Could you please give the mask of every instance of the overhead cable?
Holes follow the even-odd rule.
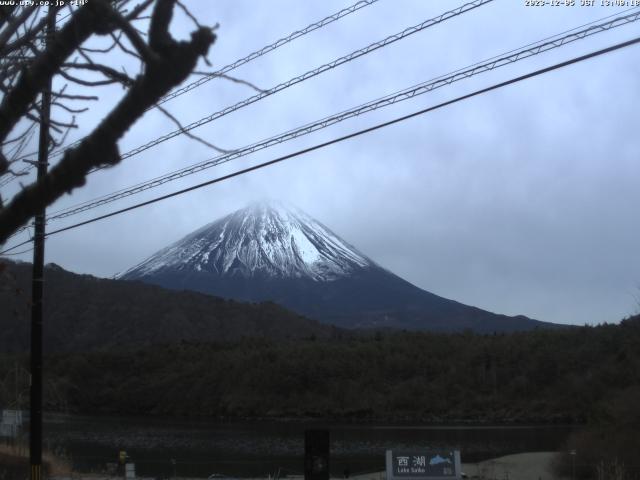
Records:
[[[326,17],[321,20],[311,24],[256,51],[220,69],[189,84],[179,88],[161,98],[157,103],[158,105],[171,100],[229,72],[294,40],[313,31],[325,26],[341,18],[357,11],[378,1],[379,0],[362,0],[332,15]]]
[[[407,120],[427,113],[504,87],[605,54],[640,43],[640,36],[636,38],[565,61],[492,85],[421,110],[351,133],[271,160],[222,176],[143,202],[58,229],[48,232],[46,236],[57,234],[67,231],[149,205],[211,185],[257,170],[327,147]],[[0,256],[30,242],[26,241],[0,252]]]
[[[223,154],[184,168],[92,200],[87,201],[52,213],[47,220],[57,220],[71,216],[141,192],[236,159],[267,148],[302,136],[374,110],[422,95],[436,89],[478,74],[486,72],[530,57],[607,30],[629,23],[640,20],[640,10],[634,14],[616,18],[550,41],[540,41],[458,70],[344,111],[235,150],[227,154]]]
[[[495,0],[474,0],[455,9],[447,11],[437,16],[373,43],[297,76],[218,111],[137,147],[120,155],[121,160],[127,159],[159,144],[195,129],[259,101],[274,94],[333,69],[414,34],[486,4],[490,3]],[[49,156],[54,157],[63,153],[69,148],[76,146],[83,140],[79,141],[66,148],[54,152]],[[108,167],[97,167],[88,172],[90,174]]]
[[[377,2],[379,0],[360,0],[352,5],[309,25],[275,41],[270,44],[263,47],[189,84],[179,88],[159,99],[154,106],[150,106],[148,110],[186,93],[206,83],[215,78],[219,78],[229,72],[289,43],[296,39],[336,21],[361,9]],[[76,147],[84,140],[80,139],[70,144],[50,153],[51,157],[58,156],[68,149]],[[29,165],[19,172],[26,173],[33,167]],[[0,183],[0,187],[11,182],[6,180]],[[57,21],[59,22],[72,15],[69,14]],[[16,177],[8,177],[12,179]]]
[[[126,152],[120,155],[122,160],[129,158],[168,140],[176,137],[220,118],[299,83],[303,82],[379,49],[387,46],[407,37],[491,2],[494,0],[475,0],[459,7],[422,22],[350,53],[290,79],[271,88],[258,93],[241,101],[191,123]],[[92,171],[100,170],[99,167]]]

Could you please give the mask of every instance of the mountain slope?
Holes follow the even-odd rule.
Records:
[[[270,300],[311,318],[349,328],[382,327],[444,331],[458,331],[466,329],[482,332],[526,330],[540,326],[553,326],[521,316],[513,317],[499,315],[443,298],[420,289],[381,267],[320,223],[298,210],[278,203],[264,203],[251,205],[205,226],[155,254],[119,277],[126,280],[138,280],[175,289],[187,289],[240,300],[253,301]]]
[[[109,348],[175,343],[182,341],[207,342],[233,341],[245,337],[262,337],[277,339],[310,337],[326,338],[335,333],[335,329],[304,318],[272,303],[256,304],[244,304],[194,292],[167,290],[157,286],[97,278],[90,275],[78,275],[51,264],[45,268],[44,327],[45,349],[49,351],[79,351]],[[0,274],[0,352],[28,350],[29,340],[30,290],[31,264],[7,262],[3,259],[1,263],[4,267]]]
[[[148,259],[125,273],[122,278],[141,278],[161,274],[165,271],[206,272],[225,278],[303,278],[320,281],[329,281],[347,275],[357,269],[376,265],[321,224],[299,210],[274,203],[264,204],[253,204],[246,209],[237,211],[196,231],[174,244],[158,252]]]

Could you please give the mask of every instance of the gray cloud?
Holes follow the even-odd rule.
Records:
[[[498,91],[312,154],[159,204],[51,238],[47,247],[47,259],[76,271],[110,277],[194,229],[259,197],[275,197],[290,201],[317,218],[383,266],[419,286],[440,295],[497,312],[526,315],[544,320],[578,324],[616,321],[638,309],[634,296],[640,283],[639,225],[637,218],[640,139],[638,125],[640,47],[633,47]],[[498,1],[320,76],[197,130],[198,134],[225,148],[236,148],[595,19],[623,11],[605,7],[524,7],[523,2]],[[307,36],[238,70],[233,74],[266,88],[457,5],[449,1],[426,2],[381,0],[377,4]],[[510,77],[632,37],[637,27],[624,27],[496,71],[443,88],[416,99],[348,122],[92,212],[87,217],[211,178],[436,103]],[[349,4],[345,2],[283,2],[191,2],[203,24],[220,22],[219,39],[210,54],[216,68]],[[211,150],[184,137],[165,143],[92,178],[86,187],[58,203],[55,209],[112,191],[216,155]],[[247,87],[216,80],[166,105],[185,124],[253,94]],[[151,111],[122,142],[123,152],[175,128],[165,117]],[[83,120],[85,129],[96,123],[120,92],[112,88]],[[192,27],[185,18],[176,19],[176,33],[183,35]]]

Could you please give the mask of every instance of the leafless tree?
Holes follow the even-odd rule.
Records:
[[[97,99],[96,95],[86,95],[86,87],[97,87],[117,83],[125,87],[122,98],[97,126],[76,145],[69,148],[42,179],[25,186],[4,205],[0,196],[0,246],[40,209],[51,204],[60,197],[85,183],[87,174],[93,169],[117,164],[121,160],[117,142],[138,119],[163,96],[186,79],[193,72],[200,57],[205,57],[215,38],[212,28],[202,27],[178,0],[141,0],[137,3],[127,0],[87,0],[82,6],[42,9],[37,6],[0,6],[0,86],[2,98],[0,105],[0,181],[21,174],[24,159],[40,120],[40,94],[52,78],[63,79],[51,93],[54,112],[49,122],[49,149],[61,148],[70,129],[77,127],[76,117],[87,109],[87,103]],[[169,30],[176,5],[188,14],[196,25],[189,41],[176,41]],[[138,59],[141,72],[133,77],[109,61],[117,50]],[[89,47],[88,42],[95,37],[103,37],[107,43],[104,48]],[[49,33],[47,26],[50,16],[57,16],[60,28]],[[147,32],[140,31],[139,26],[148,24]],[[73,88],[83,88],[82,94],[72,92]]]

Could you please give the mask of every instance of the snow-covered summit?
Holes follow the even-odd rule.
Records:
[[[141,278],[171,270],[202,272],[212,273],[222,277],[251,277],[308,278],[318,281],[330,281],[350,274],[356,269],[377,266],[373,262],[335,234],[326,227],[297,208],[278,202],[271,201],[252,204],[203,227],[155,254],[123,274],[121,278]]]
[[[483,333],[524,330],[547,325],[524,317],[506,317],[465,305],[422,290],[376,264],[320,223],[299,210],[281,203],[270,202],[251,205],[203,227],[155,254],[120,277],[126,280],[138,280],[171,289],[190,290],[229,299],[254,302],[272,301],[306,317],[348,328],[394,328],[445,331],[462,331],[470,328]]]

